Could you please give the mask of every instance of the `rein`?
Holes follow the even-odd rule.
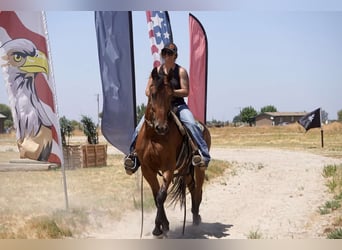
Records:
[[[151,119],[146,118],[146,116],[145,114],[144,120],[148,127],[153,128],[154,128],[154,119],[151,120]],[[168,111],[168,115],[166,116],[170,117],[171,116],[174,120],[177,123],[178,118],[176,121],[175,117],[176,115],[172,109],[171,109]],[[154,113],[151,109],[150,114],[151,112],[153,118],[154,114]],[[177,124],[178,125],[179,127],[179,124]]]
[[[152,122],[146,118],[145,119],[145,123],[146,123],[148,127],[153,128],[154,127],[153,122]]]

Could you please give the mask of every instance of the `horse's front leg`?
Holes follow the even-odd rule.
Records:
[[[155,221],[155,228],[153,231],[153,235],[159,236],[160,235],[164,232],[170,231],[169,230],[169,222],[167,218],[164,206],[165,201],[167,197],[167,191],[172,179],[172,176],[173,172],[171,171],[165,171],[163,174],[163,182],[155,199],[157,208],[157,215]]]
[[[166,217],[166,215],[164,207],[164,203],[166,199],[167,195],[167,190],[162,186],[159,191],[157,195],[155,200],[157,208],[157,212],[155,220],[155,227],[153,231],[153,235],[158,236],[162,234],[163,234],[164,231],[168,231],[169,229],[169,223]]]
[[[195,179],[195,183],[189,187],[191,195],[192,205],[192,209],[191,209],[193,216],[193,224],[198,226],[201,222],[201,217],[199,213],[199,209],[202,199],[202,189],[204,181],[205,176],[205,172],[199,168],[197,167],[196,166],[194,175]]]

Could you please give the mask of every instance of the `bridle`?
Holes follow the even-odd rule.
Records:
[[[150,96],[149,94],[147,109],[149,109],[149,113],[147,116],[145,113],[145,122],[148,127],[153,128],[156,132],[157,134],[162,135],[166,134],[168,129],[168,126],[162,126],[162,130],[158,132],[158,124],[156,124],[155,113],[155,111],[153,107],[153,102],[155,98],[156,93],[153,93],[152,89],[155,88],[159,89],[161,87],[165,87],[167,86],[172,88],[168,80],[165,84],[164,79],[160,79],[160,75],[156,72],[156,68],[152,71],[152,75],[153,83],[150,88]],[[169,120],[171,116],[172,107],[170,103],[170,106],[167,112],[167,120]],[[170,77],[167,75],[163,77]],[[162,82],[157,82],[160,81]],[[160,85],[163,84],[162,86]]]
[[[149,112],[150,112],[149,116],[147,116],[151,118],[147,118],[145,114],[144,121],[148,127],[153,128],[155,128],[155,120],[156,122],[155,116],[155,112],[150,101],[152,97],[151,98],[150,96],[148,105],[151,105]],[[170,104],[170,107],[167,112],[167,119],[169,120],[171,117],[172,107]]]

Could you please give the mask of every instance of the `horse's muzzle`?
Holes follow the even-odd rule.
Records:
[[[169,129],[169,127],[167,123],[163,125],[156,124],[155,127],[155,129],[156,133],[160,135],[164,135],[168,133]]]

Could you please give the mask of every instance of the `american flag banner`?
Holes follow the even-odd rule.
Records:
[[[190,55],[189,78],[190,86],[188,100],[189,109],[191,110],[195,118],[204,123],[206,123],[206,113],[207,91],[207,70],[208,50],[207,37],[204,29],[202,25],[196,17],[189,13],[189,20],[190,42]]]
[[[160,54],[165,44],[173,42],[172,31],[168,13],[167,11],[146,11],[147,22],[148,26],[149,37],[151,44],[151,50],[153,58],[153,66],[156,67],[161,65],[161,59]]]
[[[21,158],[26,158],[34,160],[51,162],[52,163],[63,164],[63,157],[58,116],[56,109],[54,81],[52,75],[52,69],[49,56],[46,21],[44,12],[28,12],[0,11],[0,62],[3,72],[15,126],[17,142]]]

